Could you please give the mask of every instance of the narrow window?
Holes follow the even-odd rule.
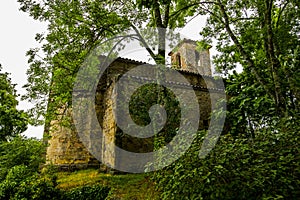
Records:
[[[176,61],[178,66],[181,67],[181,57],[179,53],[176,55]]]
[[[205,130],[208,130],[209,124],[209,120],[203,120],[203,125]]]
[[[196,49],[195,52],[195,60],[196,66],[199,65],[200,61],[199,63],[200,59],[199,53]]]

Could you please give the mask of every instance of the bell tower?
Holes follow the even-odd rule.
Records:
[[[171,56],[171,63],[172,67],[176,69],[181,70],[197,73],[203,75],[205,75],[212,76],[210,60],[210,55],[209,50],[211,47],[201,50],[202,51],[197,50],[197,45],[196,41],[191,40],[187,39],[183,39],[168,55]]]

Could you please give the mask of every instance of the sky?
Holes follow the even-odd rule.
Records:
[[[36,33],[42,33],[47,31],[47,24],[34,20],[26,13],[19,11],[19,5],[16,0],[1,0],[0,3],[0,62],[3,68],[3,72],[11,73],[12,82],[18,85],[16,87],[18,93],[22,95],[26,93],[25,89],[21,87],[27,83],[27,79],[26,72],[29,66],[27,62],[26,52],[31,48],[35,48],[41,45],[34,40]],[[186,27],[180,30],[180,33],[186,36],[190,39],[196,40],[200,39],[199,32],[205,23],[205,17],[198,17],[188,23]],[[42,138],[43,131],[43,127],[34,127],[30,126],[24,134],[27,136],[32,137]],[[19,109],[26,110],[34,105],[24,101],[20,101],[18,107]]]
[[[16,0],[1,0],[0,3],[0,62],[2,66],[4,72],[11,73],[12,82],[18,85],[16,87],[18,94],[25,94],[26,91],[22,87],[27,81],[26,70],[27,72],[28,66],[27,59],[25,55],[27,51],[31,48],[37,47],[39,45],[34,39],[36,33],[45,32],[47,28],[46,24],[34,20],[26,13],[19,11],[19,5]],[[43,133],[43,127],[29,127],[25,134],[26,136],[41,138]],[[26,110],[33,106],[27,102],[20,101],[18,107],[19,109]]]

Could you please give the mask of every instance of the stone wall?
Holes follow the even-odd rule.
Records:
[[[144,70],[135,68],[135,73],[139,76],[126,75],[125,73],[127,70],[123,68],[118,68],[118,66],[126,66],[131,69],[132,69],[138,65],[144,65],[144,63],[137,63],[121,59],[115,62],[111,66],[116,70],[109,73],[117,75],[110,77],[111,82],[110,87],[107,91],[108,95],[106,101],[105,115],[103,121],[103,127],[104,133],[108,135],[109,140],[114,142],[119,147],[130,152],[141,153],[149,152],[153,151],[154,137],[146,138],[139,138],[133,137],[122,132],[117,126],[114,110],[117,104],[119,105],[124,102],[116,102],[119,100],[129,102],[130,96],[124,96],[124,94],[128,94],[130,89],[135,88],[140,84],[152,83],[156,83],[157,80],[153,79],[149,79],[149,77],[155,77],[157,74],[152,65],[146,65],[147,69],[147,76],[142,75],[146,75]],[[209,125],[209,121],[212,103],[216,103],[217,97],[223,94],[219,87],[218,83],[212,76],[202,76],[197,73],[182,70],[166,69],[167,72],[164,78],[167,85],[180,90],[184,99],[186,90],[192,90],[195,94],[197,98],[200,112],[199,129],[207,129]],[[118,165],[119,167],[123,164],[128,162],[121,160],[126,156],[116,155],[114,149],[109,147],[103,149],[107,160],[110,160],[110,166]],[[131,115],[124,115],[120,123],[124,122],[123,126],[130,125],[129,123]],[[190,84],[188,87],[186,84],[180,77],[174,75],[179,72]],[[121,84],[116,87],[115,83],[121,78],[128,81]],[[125,159],[135,160],[134,153],[132,158],[127,158]],[[125,65],[124,62],[128,62]],[[113,160],[117,157],[117,160]]]
[[[141,76],[137,77],[131,77],[129,82],[116,88],[116,84],[123,74],[139,65],[146,65],[144,63],[122,58],[117,58],[106,71],[105,74],[99,82],[95,98],[95,105],[98,121],[106,137],[102,138],[93,138],[93,128],[89,123],[89,115],[87,112],[86,125],[90,131],[85,133],[85,138],[80,138],[74,128],[63,127],[56,121],[51,122],[50,133],[51,137],[48,142],[47,155],[47,162],[62,166],[97,166],[101,164],[89,153],[88,149],[101,149],[103,152],[98,152],[101,158],[107,162],[110,168],[122,164],[122,160],[118,160],[119,163],[116,163],[116,152],[114,148],[115,144],[120,147],[132,152],[148,152],[153,150],[153,138],[143,139],[125,136],[117,125],[114,113],[116,102],[121,92],[125,92],[140,81],[145,82],[143,75],[144,71],[140,71]],[[196,64],[196,54],[190,55],[187,50],[194,48],[193,44],[184,44],[179,51],[181,55],[186,56],[182,62],[182,68],[178,69],[176,73],[180,72],[190,84],[197,97],[200,111],[199,129],[204,129],[208,127],[211,110],[211,106],[214,102],[216,98],[211,98],[211,95],[217,97],[223,92],[219,90],[219,84],[210,76],[211,72],[209,63],[208,51],[199,54],[199,62],[209,66],[208,68],[202,70],[204,75],[200,75],[199,73],[188,66]],[[165,77],[165,82],[173,87],[182,89],[183,97],[185,90],[190,90],[181,80],[172,75],[172,69],[166,69],[170,72]],[[147,75],[155,74],[155,70],[151,70],[152,65],[148,65]],[[81,139],[87,140],[88,147],[83,146]],[[176,59],[173,54],[172,59]],[[155,82],[155,80],[147,80],[149,81]]]
[[[50,137],[48,141],[48,144],[46,158],[46,164],[54,164],[59,166],[59,167],[68,169],[72,168],[86,168],[92,166],[99,166],[100,163],[93,157],[82,143],[75,129],[61,125],[60,125],[58,121],[52,121],[51,126],[49,131]]]

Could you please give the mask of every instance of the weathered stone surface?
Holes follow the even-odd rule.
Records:
[[[201,51],[196,50],[197,45],[195,41],[186,39],[185,39],[179,44],[178,44],[176,48],[171,52],[168,54],[171,56],[171,60],[172,66],[176,69],[180,69],[185,70],[191,72],[198,73],[202,75],[206,75],[211,76],[212,74],[211,69],[210,58],[209,49]]]
[[[80,140],[76,131],[70,128],[59,125],[57,122],[52,122],[52,125],[50,129],[50,138],[48,141],[47,153],[46,158],[48,164],[65,165],[71,165],[82,164],[93,165],[99,163],[93,157],[87,150],[84,146]]]

